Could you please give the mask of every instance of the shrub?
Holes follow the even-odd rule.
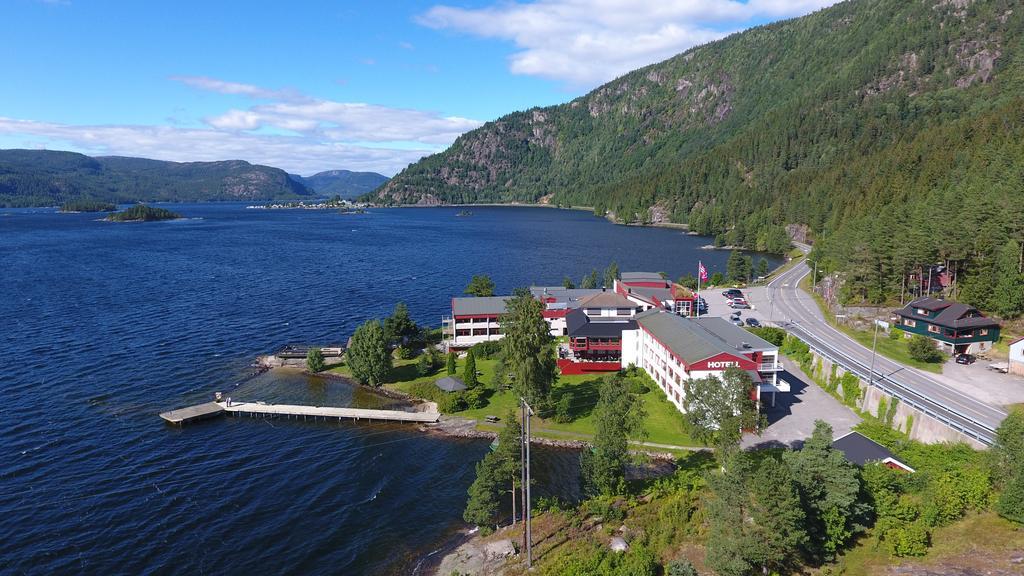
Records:
[[[325,361],[322,352],[319,348],[312,348],[308,350],[306,360],[308,370],[313,373],[321,372],[325,366]]]
[[[666,576],[698,576],[698,572],[691,562],[687,559],[683,558],[670,561],[666,566],[665,572]]]
[[[417,373],[421,376],[426,376],[430,374],[434,367],[429,354],[425,353],[420,355],[416,365]]]
[[[897,557],[924,556],[927,552],[929,545],[930,535],[926,527],[919,522],[901,523],[886,530],[883,535],[883,541],[892,555]]]
[[[568,423],[573,420],[572,409],[575,397],[572,392],[567,391],[562,393],[557,403],[554,420],[559,423]]]
[[[413,352],[409,347],[400,346],[396,348],[394,353],[396,357],[403,360],[407,360],[413,358]]]
[[[482,359],[490,359],[501,353],[501,340],[492,340],[478,343],[472,346],[470,349],[476,357]]]
[[[782,346],[786,336],[785,330],[775,327],[763,326],[758,328],[750,327],[747,328],[748,331],[776,346]]]
[[[437,400],[438,410],[443,413],[449,414],[465,410],[468,406],[464,394],[460,392],[458,393],[446,393]]]
[[[996,505],[996,511],[1002,516],[1007,519],[1015,522],[1024,524],[1024,472],[1019,472],[1005,488],[1000,496]]]
[[[628,379],[629,392],[638,395],[642,395],[651,391],[645,378],[637,376]]]
[[[584,503],[583,508],[588,515],[601,517],[605,524],[620,522],[625,518],[625,514],[623,510],[615,506],[611,499],[604,497],[599,497],[589,500]]]
[[[935,347],[934,341],[922,335],[914,335],[910,340],[908,344],[908,351],[911,358],[920,362],[935,363],[941,362],[944,358],[943,353]]]
[[[901,337],[901,331],[895,328],[891,328],[888,334],[888,338],[893,341],[898,341]]]
[[[463,393],[465,402],[468,408],[475,409],[484,407],[487,403],[486,395],[488,391],[484,388],[479,386],[468,390]]]

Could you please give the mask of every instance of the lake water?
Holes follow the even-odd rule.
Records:
[[[291,342],[344,342],[363,319],[387,315],[397,301],[406,301],[416,321],[436,326],[473,274],[491,274],[501,294],[531,283],[559,284],[617,260],[621,270],[666,271],[673,277],[695,272],[698,257],[713,271],[724,271],[728,252],[699,250],[711,241],[674,230],[616,226],[583,212],[524,208],[474,208],[472,217],[455,218],[458,208],[380,209],[361,216],[326,211],[248,210],[237,204],[168,205],[188,220],[137,224],[106,224],[93,214],[59,214],[52,210],[0,210],[0,573],[182,574],[186,573],[409,574],[423,557],[465,527],[459,519],[475,463],[487,451],[487,442],[434,438],[394,425],[222,419],[178,429],[163,425],[157,413],[208,399],[214,390],[231,391],[234,397],[303,403],[370,406],[382,400],[334,381],[275,371],[247,380],[255,356]],[[573,456],[540,450],[538,476],[571,475]]]

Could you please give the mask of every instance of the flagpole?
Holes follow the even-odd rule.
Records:
[[[701,274],[702,263],[700,260],[698,263],[698,283],[696,295],[696,299],[694,303],[696,307],[696,317],[699,318],[700,316],[700,294],[701,280],[702,272]]]

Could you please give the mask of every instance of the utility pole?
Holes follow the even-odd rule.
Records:
[[[533,411],[524,398],[521,399],[523,414],[523,419],[524,441],[523,445],[525,458],[523,464],[524,492],[523,508],[524,526],[524,545],[527,556],[527,569],[532,568],[532,541],[531,522],[532,518],[530,484],[530,421]]]
[[[875,373],[875,369],[874,369],[876,353],[877,342],[878,322],[877,318],[873,319],[874,325],[874,329],[872,349],[872,355],[870,368],[869,381],[869,386],[873,386],[873,382]]]
[[[812,291],[816,291],[816,287],[817,265],[817,260],[816,262],[815,260],[813,269],[812,286]]]
[[[527,444],[525,424],[527,419],[526,414],[526,402],[521,397],[521,436],[520,440],[521,456],[521,497],[520,501],[523,506],[523,512],[522,516],[525,524],[526,518],[526,472],[527,468],[526,463],[526,455],[525,448]],[[527,549],[527,536],[525,527],[524,525],[523,536],[523,549]]]

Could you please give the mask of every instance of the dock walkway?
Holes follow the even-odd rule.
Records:
[[[254,402],[232,402],[231,407],[224,403],[218,403],[226,413],[233,414],[261,416],[288,416],[333,419],[342,419],[426,423],[433,423],[439,420],[440,415],[435,412],[410,412],[394,410],[364,409],[341,407],[328,407],[303,405],[269,404]]]
[[[195,421],[227,414],[257,417],[293,417],[299,419],[329,419],[365,421],[380,421],[422,423],[436,423],[441,415],[436,412],[409,412],[397,410],[363,409],[356,408],[277,404],[269,404],[261,402],[245,402],[233,401],[229,407],[226,402],[211,402],[161,413],[160,417],[172,424],[180,425]]]

